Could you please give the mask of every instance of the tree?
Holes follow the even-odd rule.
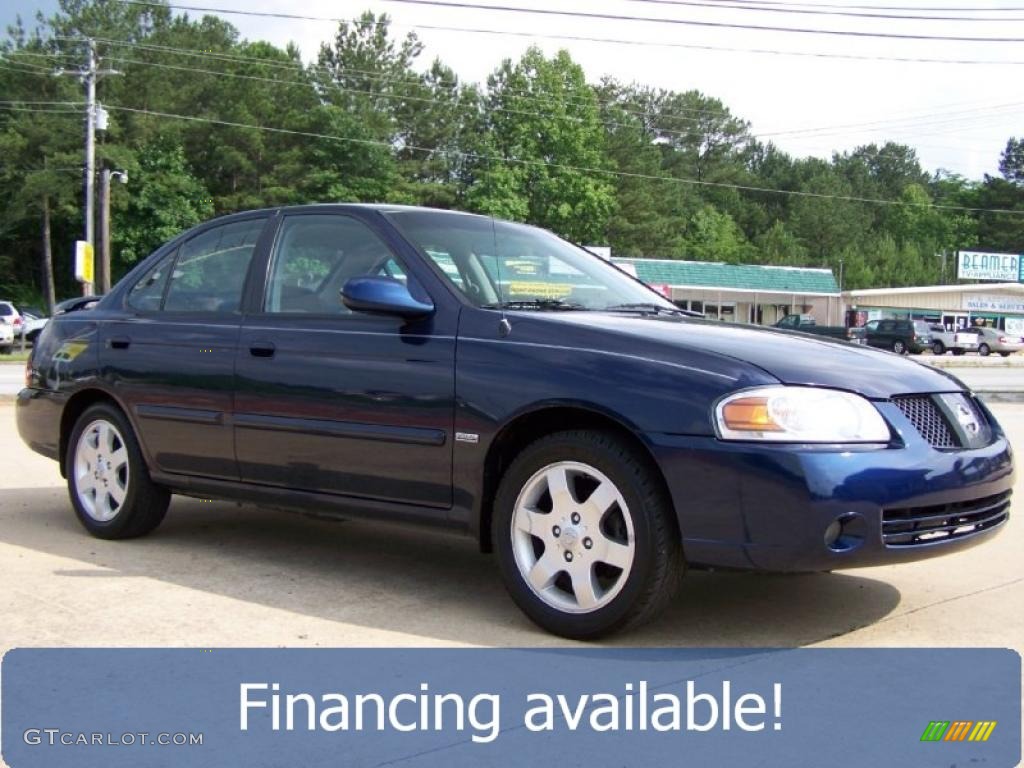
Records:
[[[603,239],[606,223],[615,206],[614,188],[607,173],[608,165],[604,149],[604,136],[593,89],[587,84],[582,70],[564,50],[548,60],[538,48],[530,48],[516,64],[507,59],[489,78],[485,101],[487,130],[465,199],[471,208],[488,214],[522,212],[529,221],[580,243]]]
[[[1007,142],[1006,146],[1000,157],[999,166],[999,171],[1008,182],[1024,186],[1024,139],[1012,137]]]
[[[128,171],[131,182],[128,194],[112,196],[115,201],[125,201],[112,209],[113,249],[112,263],[115,275],[131,267],[165,241],[208,218],[213,214],[213,201],[203,184],[189,172],[182,147],[171,138],[155,137],[140,149],[137,163]]]

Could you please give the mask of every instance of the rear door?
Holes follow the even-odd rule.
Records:
[[[436,313],[427,319],[410,322],[397,317],[353,313],[341,304],[339,290],[350,277],[384,274],[405,281],[414,295],[427,295],[409,260],[396,253],[402,245],[376,214],[300,210],[282,215],[267,268],[267,287],[243,325],[236,363],[235,441],[242,479],[252,483],[443,508],[451,506],[452,436],[454,412],[454,366],[458,305],[435,300]]]
[[[193,235],[151,268],[132,288],[125,300],[130,316],[103,324],[103,375],[132,414],[144,446],[158,471],[227,479],[238,479],[230,417],[233,404],[234,362],[241,322],[241,301],[250,264],[268,216],[258,215],[212,225]]]

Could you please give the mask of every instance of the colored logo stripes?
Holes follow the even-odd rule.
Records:
[[[921,737],[920,741],[972,741],[979,742],[988,741],[998,721],[930,721]]]

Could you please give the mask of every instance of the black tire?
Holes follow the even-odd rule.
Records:
[[[902,355],[907,354],[907,346],[905,342],[900,339],[895,339],[892,344],[892,351],[897,354],[901,354]]]
[[[514,601],[529,618],[545,630],[564,637],[583,640],[592,639],[644,623],[658,614],[673,599],[685,570],[681,541],[672,504],[666,496],[655,470],[629,445],[613,434],[599,431],[580,430],[556,433],[539,439],[521,452],[502,477],[495,499],[492,526],[492,540],[506,588]],[[626,504],[632,522],[634,553],[628,573],[621,569],[615,579],[625,579],[614,596],[604,605],[584,613],[575,613],[550,605],[535,592],[524,577],[516,560],[513,524],[515,506],[520,494],[541,470],[560,462],[577,462],[596,469],[612,482]],[[613,505],[608,515],[620,514]]]
[[[941,356],[945,354],[946,350],[943,342],[939,341],[934,341],[932,344],[932,351],[934,355]]]
[[[68,487],[72,505],[80,522],[94,536],[105,539],[124,539],[142,536],[149,533],[162,522],[170,502],[170,492],[152,482],[136,438],[129,422],[118,408],[110,404],[101,403],[89,407],[79,416],[69,437],[65,459]],[[115,427],[120,439],[114,445],[122,443],[127,455],[124,498],[110,519],[100,520],[88,511],[80,498],[76,464],[76,452],[86,430],[92,425],[105,422]]]
[[[978,352],[979,356],[987,357],[991,352],[989,345],[982,343],[984,344],[979,345]]]
[[[1004,351],[999,353],[1002,357],[1009,357],[1011,353],[1009,352]]]
[[[12,346],[6,345],[4,346],[0,346],[0,354],[5,355],[10,355],[12,352]]]
[[[961,356],[965,354],[966,350],[962,349],[954,349],[953,352],[954,356]]]

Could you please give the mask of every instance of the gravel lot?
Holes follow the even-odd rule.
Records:
[[[328,522],[257,508],[176,498],[163,526],[145,540],[109,543],[88,537],[73,516],[56,464],[30,452],[16,435],[11,405],[1,404],[0,415],[0,652],[14,646],[322,646],[545,645],[566,644],[535,629],[507,599],[492,560],[477,553],[473,542],[417,530],[354,522]],[[662,621],[615,640],[624,645],[762,646],[1000,646],[1024,649],[1023,494],[1019,482],[1013,516],[1004,533],[989,544],[956,555],[897,567],[883,567],[833,574],[789,576],[696,572],[689,574],[679,599]],[[998,404],[993,407],[1016,444],[1024,443],[1024,404]]]

